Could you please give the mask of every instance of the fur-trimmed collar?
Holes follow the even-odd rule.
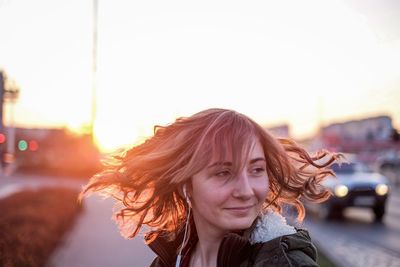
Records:
[[[218,266],[235,266],[235,263],[240,262],[243,257],[247,257],[252,245],[259,243],[263,243],[274,239],[280,236],[293,234],[297,232],[295,228],[287,224],[286,219],[280,214],[271,209],[267,209],[256,219],[250,228],[241,233],[228,233],[224,238],[221,244],[218,259]],[[183,231],[181,231],[176,239],[172,240],[168,240],[162,235],[160,235],[154,240],[147,245],[159,256],[159,261],[156,260],[153,266],[170,266],[175,264],[177,247],[182,243],[183,235]],[[191,220],[192,233],[189,240],[188,249],[196,244],[197,240],[197,235],[195,231],[195,226],[193,220]],[[150,240],[153,233],[147,234],[146,239]],[[182,254],[185,255],[186,251]]]
[[[249,240],[251,244],[257,243],[266,242],[280,236],[292,234],[296,233],[296,229],[292,226],[288,225],[285,218],[279,213],[272,210],[272,209],[268,209],[264,212],[256,219],[255,226],[250,233]]]

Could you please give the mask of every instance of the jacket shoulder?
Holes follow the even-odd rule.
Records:
[[[263,243],[254,244],[254,251],[252,263],[243,265],[241,266],[253,266],[257,267],[278,266],[319,266],[316,262],[317,256],[317,252],[315,247],[312,243],[308,231],[301,229],[295,229],[298,231],[293,234],[285,235]]]
[[[295,234],[287,236],[283,236],[281,240],[285,251],[289,260],[293,266],[318,266],[317,262],[317,250],[315,246],[312,242],[310,237],[308,231],[301,229]]]

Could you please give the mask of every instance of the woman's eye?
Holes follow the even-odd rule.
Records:
[[[220,177],[229,177],[231,175],[230,171],[224,170],[225,171],[220,171],[215,174],[215,176]]]
[[[266,172],[266,169],[262,167],[256,167],[252,169],[252,173],[255,174],[262,174]]]

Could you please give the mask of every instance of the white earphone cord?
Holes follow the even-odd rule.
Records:
[[[189,222],[190,217],[191,213],[191,209],[189,206],[189,209],[185,226],[184,237],[183,236],[183,241],[180,248],[179,253],[177,256],[175,267],[180,267],[180,265],[182,253],[183,248],[186,244],[188,240],[186,240],[187,238],[187,233]]]

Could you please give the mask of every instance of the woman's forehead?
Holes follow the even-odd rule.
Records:
[[[264,151],[260,141],[256,138],[249,138],[246,143],[238,144],[233,144],[235,143],[229,145],[225,144],[221,144],[221,145],[214,148],[209,158],[210,158],[207,165],[218,163],[232,163],[239,164],[237,163],[245,164],[257,158],[265,158]]]

